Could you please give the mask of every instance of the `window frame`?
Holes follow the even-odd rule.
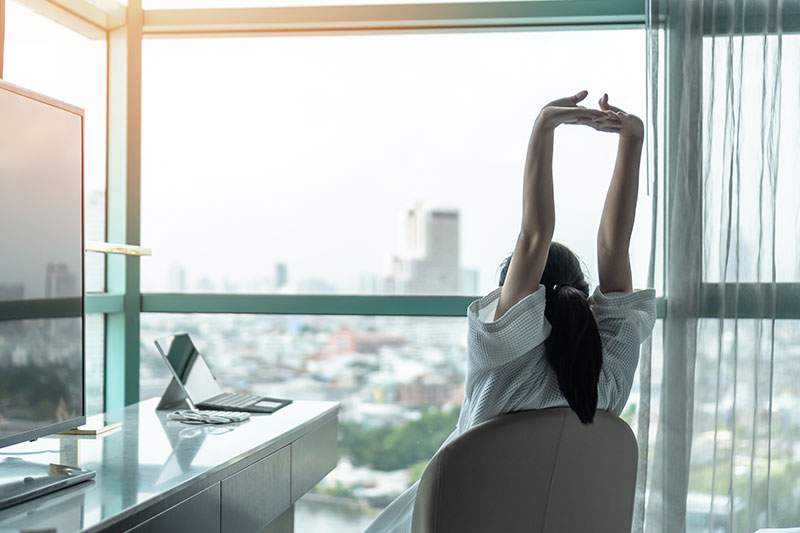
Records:
[[[250,35],[258,36],[393,32],[504,31],[568,28],[596,29],[600,28],[645,27],[644,3],[639,0],[559,0],[508,2],[359,6],[281,7],[221,9],[142,10],[140,0],[130,0],[127,9],[127,32],[137,33],[140,38],[127,41],[129,64],[133,58],[135,68],[127,70],[127,88],[136,92],[137,100],[127,102],[127,113],[136,120],[126,123],[140,134],[141,98],[141,38],[175,36],[190,37]],[[123,295],[126,301],[135,300],[139,302],[138,312],[164,313],[173,312],[197,313],[306,314],[431,316],[465,316],[467,304],[475,297],[422,296],[282,295],[211,295],[160,293],[141,294],[139,281],[138,258],[130,258],[136,273],[131,272]],[[112,378],[117,388],[124,382],[124,403],[138,402],[139,384],[139,315],[131,309],[122,314],[126,319],[109,328],[109,334],[122,339],[108,344],[107,358],[117,360],[116,366],[125,368]],[[111,214],[108,222],[126,216],[136,228],[135,235],[129,234],[128,244],[139,244],[139,229],[141,176],[137,165],[133,174],[129,168],[127,184],[137,195],[135,202],[128,202],[125,215],[118,213]],[[140,141],[137,135],[128,148],[128,154],[139,158]],[[121,272],[131,266],[113,268],[109,263],[110,274],[128,277]],[[116,355],[120,350],[126,352],[123,361]],[[120,404],[107,397],[107,404]],[[115,190],[110,177],[110,194]],[[110,198],[109,208],[113,209],[114,199]],[[107,391],[113,390],[107,378]]]

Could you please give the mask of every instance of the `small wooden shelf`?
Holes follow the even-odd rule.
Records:
[[[136,256],[152,256],[152,249],[135,245],[120,244],[88,241],[85,245],[85,251],[109,254],[118,254]]]

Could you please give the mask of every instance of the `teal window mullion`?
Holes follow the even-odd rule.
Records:
[[[480,296],[362,295],[281,295],[259,294],[202,294],[180,293],[144,293],[142,297],[142,313],[178,313],[257,314],[292,315],[353,315],[378,316],[465,317],[468,305]],[[664,318],[666,311],[666,302],[660,297],[657,301],[657,317]]]
[[[142,13],[140,0],[130,0],[127,7],[126,26],[108,31],[108,80],[107,237],[110,242],[140,245],[141,185],[140,170]],[[122,312],[106,315],[106,348],[104,369],[106,410],[119,408],[139,401],[140,321],[141,304],[140,287],[140,260],[138,256],[106,255],[107,287],[108,292],[122,295]]]

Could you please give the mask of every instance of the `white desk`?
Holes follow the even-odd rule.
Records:
[[[194,426],[166,420],[165,413],[155,411],[158,399],[151,399],[108,414],[108,418],[123,422],[120,429],[101,437],[54,437],[2,449],[1,461],[10,453],[26,453],[21,458],[28,461],[66,464],[96,471],[96,480],[0,511],[0,532],[44,531],[56,533],[72,533],[78,531],[107,531],[220,533],[258,531],[282,532],[293,531],[293,504],[335,467],[338,458],[336,449],[338,404],[334,402],[297,401],[271,415],[253,415],[250,420],[235,426]]]

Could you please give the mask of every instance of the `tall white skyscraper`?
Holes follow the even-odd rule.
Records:
[[[288,267],[286,263],[282,262],[275,263],[275,282],[274,280],[275,289],[281,289],[288,284]]]
[[[387,288],[391,292],[417,294],[458,294],[460,290],[460,236],[459,211],[452,209],[428,209],[420,203],[405,213],[402,222],[402,239],[400,256],[392,258]]]

